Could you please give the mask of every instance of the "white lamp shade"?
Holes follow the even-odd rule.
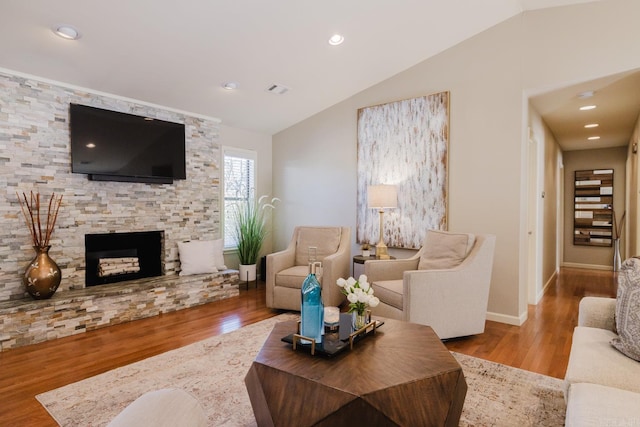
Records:
[[[397,201],[397,186],[393,185],[376,185],[372,186],[368,186],[368,195],[367,199],[369,208],[395,208],[398,206]]]

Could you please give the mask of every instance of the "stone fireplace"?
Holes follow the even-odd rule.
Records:
[[[5,131],[0,158],[5,186],[11,189],[0,201],[0,240],[3,244],[0,255],[0,351],[83,332],[198,305],[238,295],[238,272],[234,270],[202,275],[179,276],[178,242],[196,239],[212,239],[220,235],[220,120],[205,117],[81,89],[0,72],[0,109]],[[85,174],[72,173],[69,128],[69,106],[72,102],[185,124],[187,179],[165,184],[90,181]],[[22,278],[25,267],[34,254],[15,193],[33,191],[46,195],[54,193],[64,197],[52,239],[50,255],[62,269],[62,280],[56,294],[48,300],[34,300],[26,294]],[[131,263],[146,271],[146,249],[136,244],[97,249],[85,240],[86,235],[118,237],[121,231],[142,232],[159,229],[160,237],[143,237],[143,242],[160,238],[160,253],[156,256],[154,277],[132,277]],[[99,269],[99,259],[116,259],[115,270],[125,274],[102,275],[96,286],[87,283],[86,271]],[[106,276],[126,276],[126,282],[108,283]]]
[[[197,116],[156,106],[111,97],[0,72],[0,110],[8,137],[0,157],[6,187],[12,190],[0,200],[0,224],[0,240],[4,244],[0,254],[0,302],[13,302],[17,304],[30,299],[21,280],[25,267],[34,256],[28,229],[25,225],[15,193],[37,191],[47,196],[53,193],[64,196],[52,238],[50,256],[62,269],[62,280],[56,294],[59,298],[66,292],[85,289],[87,266],[85,235],[163,230],[160,275],[173,276],[180,270],[177,242],[198,239],[213,239],[220,235],[220,141],[219,120]],[[172,184],[152,184],[88,180],[86,175],[72,172],[69,127],[69,106],[72,102],[185,124],[187,180],[177,180]],[[91,284],[90,288],[97,292],[102,287]]]
[[[163,275],[163,249],[164,231],[147,231],[143,232],[127,232],[96,234],[85,234],[85,259],[86,263],[85,280],[85,286],[93,286]]]

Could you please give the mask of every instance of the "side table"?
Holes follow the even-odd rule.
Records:
[[[361,274],[364,274],[364,263],[369,260],[376,260],[377,258],[373,255],[367,257],[359,255],[355,255],[357,256],[353,256],[353,263],[352,265],[353,277],[357,279]],[[396,259],[393,256],[389,259]]]

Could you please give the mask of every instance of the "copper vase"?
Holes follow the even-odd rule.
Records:
[[[48,253],[51,246],[44,246],[42,247],[34,246],[36,253],[35,258],[31,261],[27,267],[24,275],[23,282],[29,294],[35,299],[46,299],[51,297],[56,291],[61,281],[61,271],[57,264],[50,258]]]

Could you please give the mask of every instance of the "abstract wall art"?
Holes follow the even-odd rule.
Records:
[[[356,238],[358,243],[376,243],[379,239],[379,211],[367,207],[367,189],[369,185],[392,184],[398,186],[398,208],[385,210],[383,239],[388,247],[417,249],[422,245],[426,231],[430,229],[447,230],[448,155],[449,137],[449,92],[441,92],[426,96],[358,109],[357,132],[357,227]]]

